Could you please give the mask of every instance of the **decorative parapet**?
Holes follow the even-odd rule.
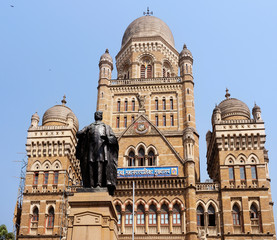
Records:
[[[156,84],[181,83],[182,80],[181,77],[163,77],[161,78],[145,78],[127,79],[122,80],[124,79],[119,80],[119,79],[114,80],[109,80],[109,85],[112,86],[129,85],[133,85],[152,84]]]
[[[197,183],[196,186],[196,191],[218,191],[219,189],[219,185],[216,183]]]

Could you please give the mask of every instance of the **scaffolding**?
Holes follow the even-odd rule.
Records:
[[[25,184],[25,181],[26,169],[28,161],[26,153],[24,153],[25,155],[21,161],[14,161],[16,162],[20,162],[21,164],[20,176],[20,180],[18,189],[17,200],[15,209],[14,213],[13,224],[14,224],[13,229],[14,235],[16,236],[16,240],[19,233],[20,226],[20,222],[22,209],[23,196]]]

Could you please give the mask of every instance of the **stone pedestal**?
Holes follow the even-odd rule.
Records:
[[[118,235],[117,216],[115,208],[112,201],[112,197],[106,192],[93,192],[86,191],[74,193],[74,195],[69,197],[69,204],[70,208],[69,213],[69,219],[67,236],[67,240],[89,240],[93,239],[98,240],[118,240]]]

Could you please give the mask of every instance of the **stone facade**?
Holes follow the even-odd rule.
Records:
[[[134,172],[140,168],[144,171],[161,167],[174,167],[179,173],[166,177],[145,176],[119,177],[117,188],[113,201],[118,215],[119,239],[131,239],[133,222],[136,239],[275,239],[275,229],[273,215],[267,152],[264,146],[266,138],[264,124],[259,106],[255,106],[250,117],[250,112],[246,104],[237,99],[231,98],[227,90],[226,97],[214,110],[212,116],[212,131],[207,132],[207,163],[210,180],[204,183],[200,183],[199,156],[199,137],[195,124],[193,62],[192,54],[185,45],[180,53],[175,49],[172,33],[163,21],[155,17],[146,15],[132,22],[124,34],[121,49],[116,57],[117,79],[111,79],[113,68],[113,61],[108,50],[101,56],[99,64],[99,78],[97,102],[97,109],[104,112],[103,121],[112,127],[119,141],[119,168]],[[18,238],[66,239],[67,228],[71,226],[68,196],[78,188],[81,180],[79,164],[74,155],[76,143],[76,132],[78,128],[78,120],[71,110],[65,106],[65,98],[62,103],[46,111],[43,119],[42,126],[38,125],[39,117],[34,113],[28,133],[27,144],[28,162],[20,226]],[[132,197],[133,181],[135,185],[135,206]],[[135,218],[131,219],[133,207],[135,212]]]

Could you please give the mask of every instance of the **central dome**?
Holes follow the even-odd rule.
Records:
[[[170,44],[170,45],[174,47],[175,45],[174,43],[174,39],[171,31],[167,24],[157,17],[147,15],[139,18],[133,21],[127,28],[124,33],[122,41],[122,47],[121,45],[122,49],[128,41],[132,38],[145,37],[151,37],[160,36]]]

